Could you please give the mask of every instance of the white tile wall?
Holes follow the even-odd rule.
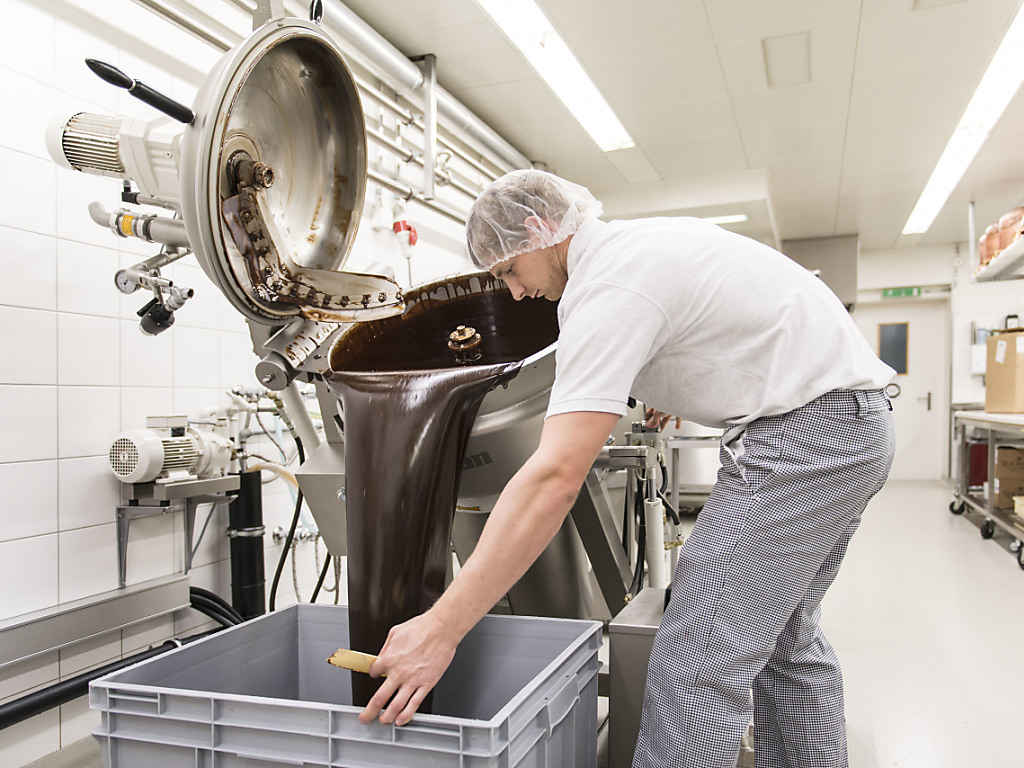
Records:
[[[55,85],[55,48],[56,40],[54,15],[41,9],[34,3],[24,0],[6,0],[4,7],[5,24],[0,25],[0,65],[19,72],[49,86]],[[26,34],[26,30],[31,30],[31,34]]]
[[[145,428],[147,416],[170,415],[174,413],[174,390],[168,387],[156,388],[144,388],[122,387],[120,391],[121,399],[121,430]]]
[[[65,239],[94,245],[103,248],[113,248],[117,238],[110,230],[95,223],[88,212],[88,206],[93,202],[101,202],[107,210],[120,206],[121,185],[117,180],[99,176],[60,169],[56,177],[56,235]]]
[[[183,570],[183,561],[174,557],[174,541],[183,539],[182,513],[162,515],[134,520],[130,525],[129,549],[127,564],[127,584],[136,584],[158,578],[174,572]]]
[[[58,533],[60,545],[58,566],[60,603],[68,602],[116,589],[118,585],[117,572],[117,557],[115,523],[105,524]],[[128,560],[130,565],[135,550],[129,549]]]
[[[59,725],[60,727],[59,711],[55,709],[40,714],[23,722],[0,731],[0,765],[17,768],[38,760],[60,748]]]
[[[58,495],[59,511],[59,531],[65,531],[110,523],[115,520],[115,511],[120,499],[120,484],[110,469],[109,461],[105,455],[93,457],[62,459],[57,462],[59,477]]]
[[[0,678],[0,702],[5,702],[15,698],[19,695],[57,679],[59,671],[59,653],[55,651],[49,651],[5,667]]]
[[[57,214],[51,202],[55,199],[57,179],[57,167],[51,162],[0,145],[0,165],[4,170],[5,183],[0,186],[0,225],[51,236],[56,233]]]
[[[17,584],[17,588],[6,588],[0,591],[0,619],[7,618],[51,606],[59,602],[57,573],[53,566],[57,562],[58,546],[58,533],[38,536],[0,543],[0,583],[10,586]]]
[[[11,306],[51,310],[56,308],[56,242],[53,238],[24,230],[0,226],[0,269],[5,276],[17,275],[17,279],[7,279],[0,281],[0,304]]]
[[[59,674],[62,680],[71,677],[89,669],[113,661],[121,656],[121,633],[119,629],[77,642],[59,651]]]
[[[64,748],[81,740],[90,737],[92,731],[101,725],[101,712],[89,709],[88,696],[83,696],[59,707],[60,719],[60,747]]]
[[[173,341],[176,327],[155,336],[147,336],[140,330],[138,319],[120,321],[120,383],[122,387],[168,388],[173,382],[174,360],[174,345]]]
[[[191,388],[214,387],[218,385],[217,372],[220,336],[219,332],[205,329],[182,327],[175,327],[172,336],[174,359],[173,383],[176,388]]]
[[[161,643],[174,634],[174,623],[173,616],[162,616],[132,625],[122,631],[122,653],[127,656]]]
[[[5,433],[8,437],[0,442],[0,463],[9,462],[47,460],[55,458],[57,446],[57,388],[52,386],[16,386],[0,385],[0,400],[5,406]],[[12,365],[15,361],[5,361],[4,365]]]
[[[20,110],[15,119],[6,120],[4,126],[4,144],[9,148],[44,159],[49,159],[46,149],[46,130],[55,107],[55,92],[49,88],[41,88],[37,80],[10,70],[0,70],[0,103],[7,104],[30,105],[34,108]]]
[[[59,17],[56,23],[56,85],[58,90],[92,101],[113,113],[119,113],[120,90],[103,81],[87,68],[85,58],[93,58],[115,65],[119,62],[119,50],[117,46]]]
[[[4,331],[0,336],[0,358],[13,362],[0,370],[0,384],[56,384],[57,338],[57,320],[54,312],[0,305],[0,326]]]
[[[116,247],[116,237],[108,231],[95,227],[101,238],[107,242],[105,246],[89,244],[73,240],[57,239],[57,309],[63,312],[112,317],[118,317],[120,304],[119,293],[114,287],[114,276],[119,267],[119,253]]]
[[[63,386],[58,388],[58,412],[59,426],[58,457],[65,458],[106,455],[112,440],[120,430],[119,418],[120,408],[119,390],[115,387]]]
[[[58,529],[58,465],[56,461],[0,463],[0,487],[3,491],[4,499],[3,524],[0,528],[0,541],[10,541],[56,533]]]
[[[80,386],[84,385],[114,387],[119,383],[119,362],[120,322],[117,318],[58,313],[57,327],[58,337],[58,384],[65,386]]]

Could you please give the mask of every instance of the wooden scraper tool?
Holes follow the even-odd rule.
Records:
[[[328,663],[337,667],[368,674],[372,664],[377,658],[377,656],[347,649],[339,649],[327,659]]]

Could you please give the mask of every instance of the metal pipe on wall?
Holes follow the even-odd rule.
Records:
[[[324,28],[352,47],[399,88],[411,93],[419,93],[424,83],[423,73],[415,64],[341,2],[333,2],[323,21]],[[531,162],[443,88],[437,88],[438,113],[453,125],[445,127],[454,132],[462,131],[512,168],[530,168]],[[139,5],[224,52],[242,38],[230,39],[225,35],[212,31],[181,11],[160,0],[134,0]],[[236,6],[248,13],[254,9],[250,4],[234,0]],[[292,9],[297,16],[305,17],[305,11]]]
[[[358,77],[353,77],[361,93],[389,111],[404,123],[424,131],[424,123],[414,113],[386,95],[370,84]],[[496,179],[498,175],[443,136],[437,135],[437,143],[490,180]]]

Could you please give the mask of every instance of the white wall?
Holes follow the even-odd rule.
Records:
[[[1006,315],[1015,314],[1024,316],[1024,282],[1017,280],[977,283],[972,278],[971,260],[966,244],[862,252],[859,264],[859,291],[866,293],[892,287],[917,286],[950,286],[952,375],[951,382],[951,398],[953,403],[975,403],[984,401],[984,378],[971,372],[972,325],[981,328],[1003,328]]]
[[[105,113],[145,114],[147,108],[90,74],[82,60],[88,56],[103,59],[189,104],[202,75],[217,58],[212,50],[126,0],[99,3],[5,0],[0,36],[0,101],[5,107],[0,129],[0,275],[0,395],[6,416],[0,445],[0,585],[0,620],[117,588],[114,518],[119,486],[106,464],[106,451],[118,431],[143,426],[146,415],[193,415],[227,403],[225,391],[238,384],[253,386],[255,360],[245,323],[207,279],[191,257],[168,268],[166,275],[195,290],[195,297],[177,314],[174,328],[155,338],[142,337],[135,312],[145,301],[141,292],[126,298],[113,288],[114,271],[157,253],[155,246],[118,238],[90,221],[86,206],[97,199],[110,208],[120,204],[118,181],[57,169],[46,153],[43,134],[52,115],[84,110]],[[188,610],[0,670],[0,704],[77,672],[211,624],[196,611]],[[0,765],[17,768],[89,735],[100,720],[81,699],[0,732]],[[182,572],[184,546],[180,513],[135,521],[131,527],[127,581],[134,583]],[[408,217],[422,237],[412,262],[415,282],[467,269],[459,225],[410,206]],[[192,583],[230,598],[225,509],[215,515],[191,572]],[[394,264],[400,283],[408,284],[406,264],[390,231],[392,198],[382,195],[386,221],[363,221],[350,268],[381,260]],[[264,509],[267,531],[288,526],[294,505],[288,490],[277,480],[265,486]],[[308,600],[317,576],[312,543],[299,544],[300,593]],[[268,589],[281,548],[265,536]],[[296,601],[288,566],[278,593],[279,607]],[[119,21],[121,29],[102,21],[94,13]],[[367,192],[371,211],[377,195]]]

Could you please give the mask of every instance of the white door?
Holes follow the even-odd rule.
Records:
[[[938,480],[947,474],[949,443],[950,382],[951,374],[950,354],[949,301],[945,297],[941,299],[896,299],[856,304],[853,315],[858,326],[878,355],[880,351],[880,339],[884,334],[898,345],[905,323],[906,345],[905,373],[900,373],[895,380],[900,392],[893,400],[896,436],[896,453],[890,477],[908,480]]]

